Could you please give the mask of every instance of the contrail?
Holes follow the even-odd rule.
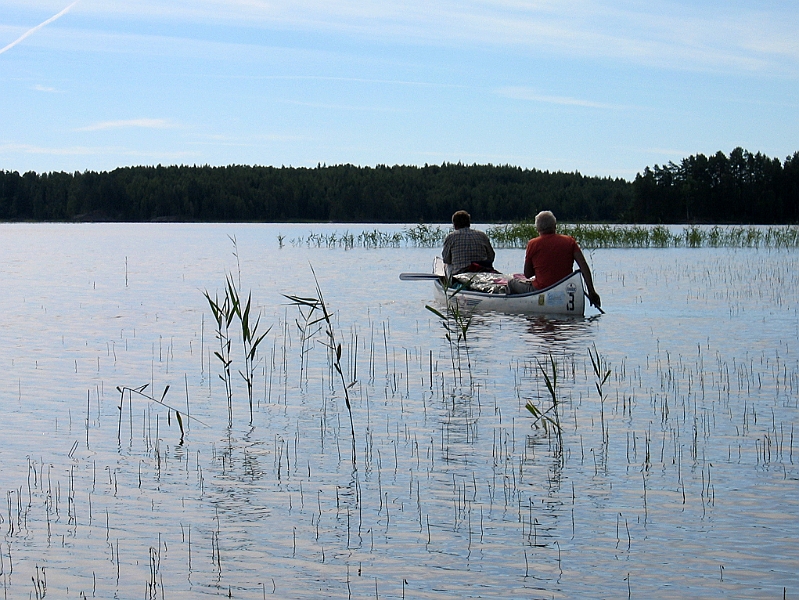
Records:
[[[56,20],[65,14],[80,1],[76,0],[74,2],[55,15],[29,30],[17,39],[1,49],[0,50],[0,54],[2,54],[15,46],[40,29]]]

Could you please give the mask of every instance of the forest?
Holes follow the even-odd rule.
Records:
[[[736,148],[728,156],[720,151],[709,157],[699,154],[662,166],[646,167],[632,182],[619,178],[583,176],[579,173],[551,172],[505,165],[463,165],[387,166],[319,165],[314,168],[258,166],[132,166],[105,172],[45,173],[0,171],[0,221],[99,221],[282,222],[447,223],[455,209],[469,210],[475,221],[496,223],[529,221],[539,210],[552,210],[562,221],[576,222],[635,223],[719,223],[774,224],[799,222],[799,151],[783,160]]]

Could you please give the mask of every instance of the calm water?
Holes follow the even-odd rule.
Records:
[[[0,363],[4,367],[0,396],[0,488],[7,497],[0,515],[2,574],[5,597],[187,598],[196,596],[441,598],[706,597],[799,597],[799,439],[799,255],[794,251],[704,249],[601,250],[588,256],[607,314],[569,321],[494,315],[475,315],[458,368],[439,321],[423,306],[433,300],[432,283],[398,281],[399,271],[429,271],[435,249],[349,250],[278,246],[278,238],[345,230],[342,226],[258,225],[21,225],[0,225]],[[215,351],[218,347],[202,290],[222,292],[226,272],[239,272],[229,235],[236,237],[242,280],[271,331],[262,345],[251,426],[238,344],[233,346],[234,389],[232,428]],[[353,404],[358,469],[353,471],[348,415],[319,334],[303,351],[294,309],[281,294],[313,295],[312,265],[332,311]],[[547,407],[547,392],[536,362],[552,353],[557,365],[562,439],[533,428],[526,401]],[[174,412],[136,395],[121,406],[119,388],[145,385],[165,402],[195,417],[182,443]],[[595,347],[611,372],[600,400],[588,351]],[[520,271],[523,251],[502,250],[497,265],[504,271]]]

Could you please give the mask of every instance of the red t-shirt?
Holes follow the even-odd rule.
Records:
[[[572,273],[572,268],[574,260],[574,254],[579,248],[575,239],[570,236],[559,234],[548,234],[544,233],[528,241],[525,258],[525,273],[531,265],[535,272],[534,288],[541,289],[551,286]]]

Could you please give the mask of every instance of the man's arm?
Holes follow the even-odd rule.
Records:
[[[601,300],[594,287],[591,272],[587,262],[582,252],[578,247],[574,252],[574,259],[577,263],[582,273],[582,275],[588,289],[588,296],[591,304],[597,307],[601,307]]]
[[[487,235],[485,235],[485,242],[487,258],[491,264],[495,259],[495,252]]]
[[[535,274],[535,269],[531,257],[531,248],[529,241],[525,252],[524,273],[525,277],[531,279]]]
[[[452,239],[450,234],[445,239],[443,246],[442,254],[442,258],[443,262],[447,265],[451,265],[452,261]]]
[[[525,277],[529,279],[533,278],[535,274],[535,270],[533,265],[531,261],[526,257],[524,265],[524,273]]]

